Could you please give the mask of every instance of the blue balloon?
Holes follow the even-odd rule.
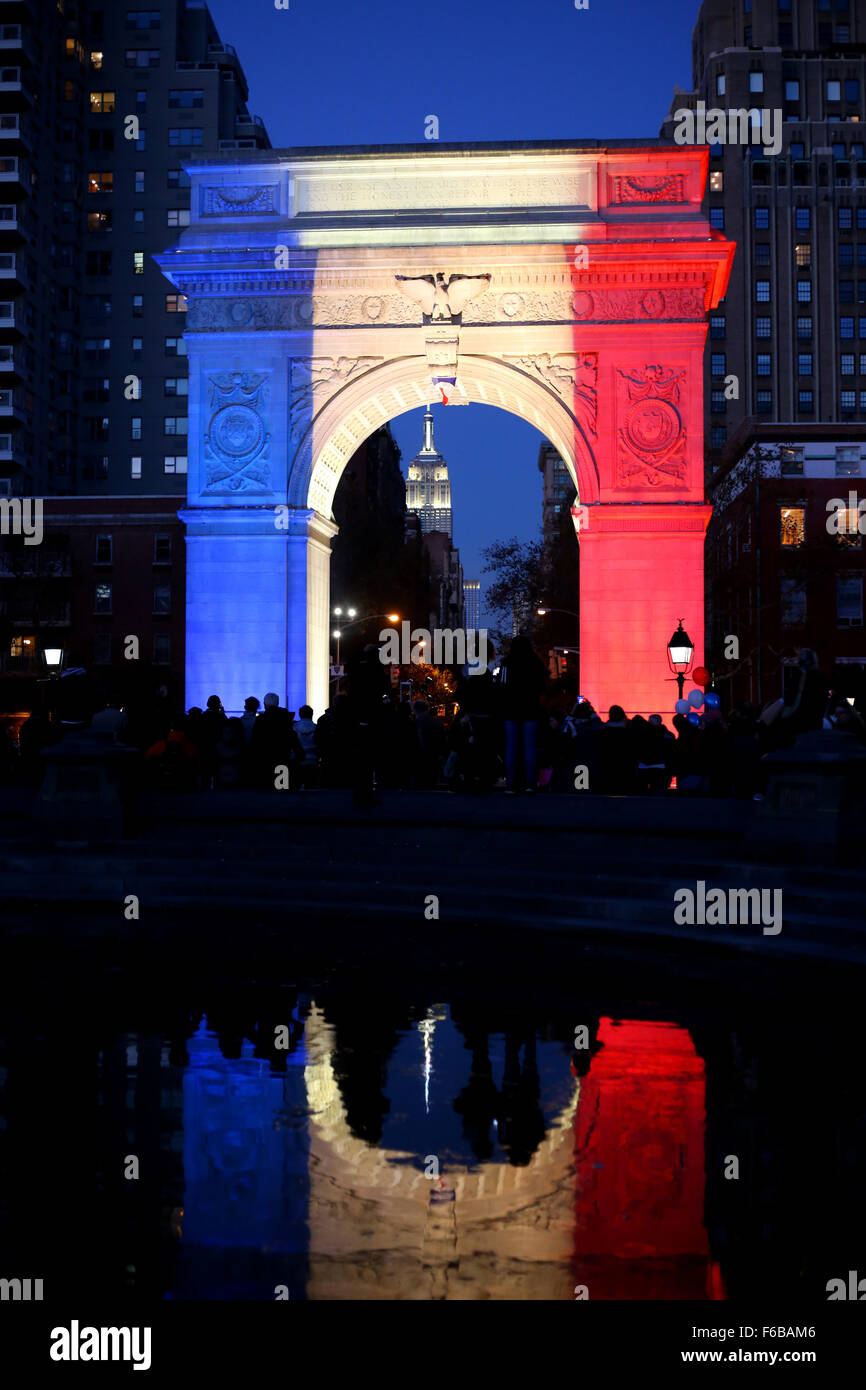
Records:
[[[701,721],[701,717],[697,712],[693,711],[687,715],[689,723],[695,726],[700,726]]]
[[[693,708],[698,709],[704,704],[704,697],[703,692],[697,689],[692,689],[687,697],[689,705]]]
[[[678,714],[688,714],[690,710],[689,702],[684,698],[677,700],[675,707],[675,712]]]
[[[705,703],[708,708],[719,708],[721,703],[720,698],[715,692],[708,692],[705,696]]]

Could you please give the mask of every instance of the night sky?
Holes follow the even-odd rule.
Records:
[[[666,0],[660,5],[627,0],[590,0],[589,10],[575,10],[573,0],[440,0],[435,6],[398,0],[290,0],[290,10],[276,10],[270,0],[208,0],[223,41],[237,47],[250,87],[249,109],[264,119],[274,147],[415,143],[424,144],[424,117],[437,115],[441,141],[656,137],[676,84],[691,86],[691,35],[700,0]],[[448,461],[452,482],[454,532],[467,578],[481,578],[481,547],[512,535],[534,539],[541,523],[541,482],[536,465],[540,434],[531,426],[501,410],[477,405],[455,408],[434,405],[436,444]],[[403,470],[422,444],[422,410],[396,417],[391,426],[403,452]]]

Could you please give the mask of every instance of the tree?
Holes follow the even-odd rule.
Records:
[[[483,572],[494,574],[495,578],[485,591],[487,606],[501,619],[502,627],[493,631],[497,644],[507,643],[511,636],[521,631],[532,637],[537,625],[536,609],[545,597],[544,588],[546,575],[543,545],[536,541],[521,541],[515,537],[486,546],[482,552],[484,559]]]

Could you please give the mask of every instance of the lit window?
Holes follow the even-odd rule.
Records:
[[[724,187],[724,178],[723,171],[719,170],[715,170],[710,173],[710,191],[715,192],[722,192]]]
[[[90,92],[90,109],[92,114],[100,114],[113,113],[115,110],[115,92],[111,91],[107,92]]]
[[[142,460],[141,456],[134,456],[130,458],[130,476],[134,479],[140,479],[142,475]]]
[[[848,376],[854,375],[854,353],[842,353],[840,359],[840,369],[841,375]]]
[[[785,101],[798,102],[800,94],[799,85],[799,81],[791,80],[785,82]]]
[[[804,448],[800,446],[782,446],[780,454],[781,475],[786,476],[802,476],[804,464]]]
[[[187,303],[186,296],[182,294],[167,294],[165,297],[165,306],[166,312],[186,312],[187,308]]]
[[[184,396],[188,395],[188,377],[182,377],[180,378],[166,378],[164,384],[164,394],[168,396]]]
[[[835,102],[841,100],[841,83],[837,80],[827,80],[826,85],[826,97],[828,101]]]
[[[112,584],[109,582],[101,582],[95,585],[94,612],[97,614],[111,614],[112,610]]]
[[[724,73],[717,74],[716,83],[716,95],[722,96],[725,95],[726,89],[726,78]]]
[[[758,353],[756,356],[756,371],[758,376],[767,376],[771,375],[771,354],[767,353]]]
[[[860,449],[858,445],[852,446],[837,446],[835,452],[835,473],[837,477],[860,476]]]
[[[90,61],[91,67],[95,70],[101,70],[103,63],[103,52],[99,51],[92,51],[90,54]]]
[[[164,456],[164,472],[167,474],[187,474],[187,456]]]
[[[180,417],[164,417],[164,433],[167,435],[186,435],[188,431],[188,420],[185,415]]]
[[[133,252],[133,274],[143,274],[144,270],[144,251],[137,250]]]
[[[131,417],[131,438],[134,440],[141,440],[142,434],[142,417]]]
[[[749,92],[763,92],[764,88],[763,79],[763,73],[760,71],[754,71],[749,73]]]
[[[795,254],[796,264],[798,268],[810,268],[811,264],[811,244],[797,244],[795,247]]]
[[[771,297],[770,292],[770,280],[757,280],[755,283],[755,298],[756,302],[769,302]]]
[[[190,211],[187,209],[167,209],[167,225],[170,227],[181,227],[188,226],[190,222]]]
[[[798,375],[803,376],[811,376],[813,369],[813,358],[811,353],[800,353],[798,356]]]

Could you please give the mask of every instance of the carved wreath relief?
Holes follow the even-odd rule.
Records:
[[[619,487],[659,489],[674,488],[684,485],[686,473],[686,434],[679,411],[680,381],[685,375],[685,370],[676,371],[660,364],[648,364],[634,376],[618,368],[619,388],[618,418],[621,422],[618,431],[618,483]]]
[[[224,372],[208,377],[208,395],[211,414],[204,440],[205,474],[205,493],[239,492],[248,493],[262,493],[270,491],[269,449],[271,436],[267,431],[260,411],[264,405],[267,375],[241,372]]]

